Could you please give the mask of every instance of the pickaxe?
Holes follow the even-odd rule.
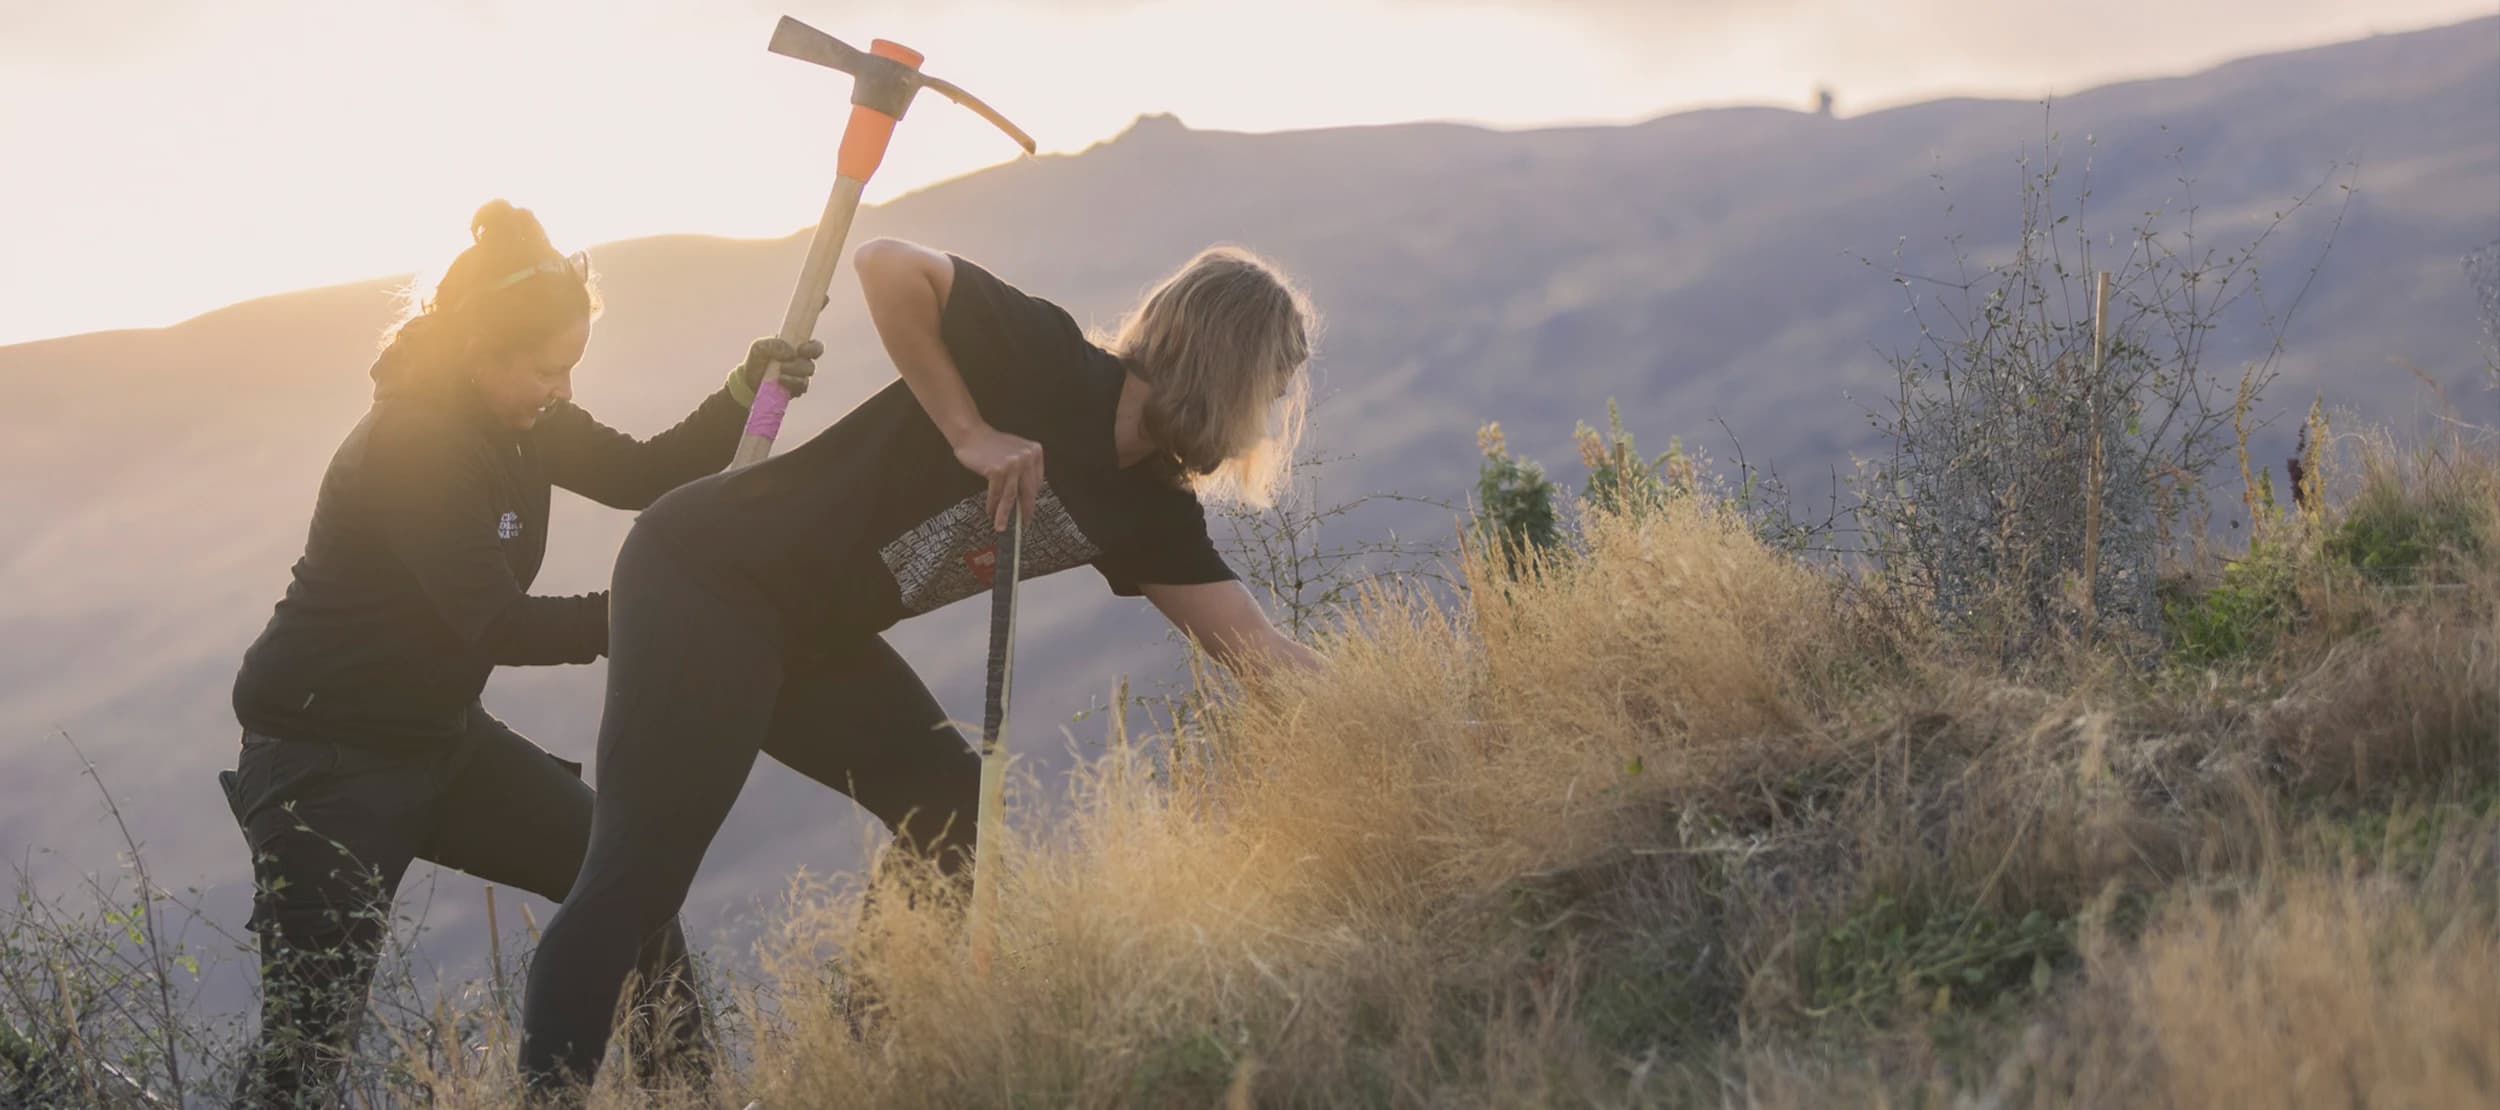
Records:
[[[768,48],[773,52],[853,75],[852,111],[839,148],[838,175],[814,234],[779,336],[795,348],[812,337],[866,182],[881,164],[895,127],[920,89],[929,88],[968,108],[1008,134],[1029,154],[1035,151],[1035,141],[993,109],[955,85],[919,71],[923,54],[881,38],[865,53],[786,15],[779,21]],[[758,388],[732,468],[758,463],[770,453],[790,399],[776,375],[768,375]]]
[[[837,179],[815,232],[779,336],[795,348],[809,339],[822,309],[866,181],[880,164],[895,127],[920,88],[932,89],[981,116],[1013,138],[1028,155],[1035,151],[1035,141],[992,108],[955,85],[920,72],[921,53],[880,38],[864,53],[785,15],[780,21],[769,46],[770,51],[839,70],[854,76],[853,109],[840,148]],[[986,975],[994,945],[997,894],[996,859],[1003,832],[1004,728],[1009,685],[1022,520],[1011,510],[1009,528],[999,542],[992,571],[992,616],[981,754],[982,770],[970,920],[971,956],[976,970]],[[732,468],[762,461],[776,438],[790,397],[773,375],[759,385]]]

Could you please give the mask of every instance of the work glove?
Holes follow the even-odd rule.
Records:
[[[732,369],[726,382],[731,395],[743,404],[752,404],[766,372],[778,365],[778,379],[792,397],[801,396],[807,391],[815,371],[814,359],[824,351],[821,342],[811,339],[794,349],[785,341],[777,337],[764,337],[754,341],[742,363]]]

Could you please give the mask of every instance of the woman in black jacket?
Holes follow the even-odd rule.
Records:
[[[593,798],[575,763],[555,758],[487,713],[478,700],[493,667],[587,663],[606,653],[607,594],[551,597],[528,594],[544,556],[551,485],[630,511],[730,461],[761,375],[776,366],[793,393],[803,392],[820,346],[759,339],[725,383],[675,427],[641,442],[602,425],[571,403],[570,377],[599,308],[584,259],[559,255],[531,213],[496,200],[472,217],[472,240],[413,314],[386,334],[371,408],[337,450],[319,492],[304,553],[267,627],[246,654],[233,694],[243,739],[235,770],[220,776],[252,853],[263,991],[260,1043],[239,1084],[238,1102],[251,1105],[326,1104],[352,1044],[401,875],[418,858],[561,901],[587,849]],[[702,1016],[684,969],[684,939],[672,921],[642,947],[639,1062],[647,1074],[703,1067]]]

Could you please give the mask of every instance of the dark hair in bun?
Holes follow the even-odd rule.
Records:
[[[383,335],[385,347],[417,341],[442,353],[470,348],[504,350],[539,342],[573,324],[596,315],[602,305],[585,262],[575,262],[556,250],[535,214],[498,197],[479,207],[470,219],[471,245],[458,254],[431,291],[412,298],[408,313]]]

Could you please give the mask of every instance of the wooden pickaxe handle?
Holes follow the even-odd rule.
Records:
[[[837,177],[813,236],[778,336],[795,348],[810,340],[824,307],[867,181],[881,163],[899,117],[869,105],[855,103],[841,143]],[[769,455],[791,399],[776,373],[768,373],[758,385],[741,441],[731,467],[749,466]],[[883,40],[875,40],[869,54],[915,70],[923,58],[916,50]],[[805,26],[785,17],[784,26]],[[776,45],[784,36],[777,30]]]

